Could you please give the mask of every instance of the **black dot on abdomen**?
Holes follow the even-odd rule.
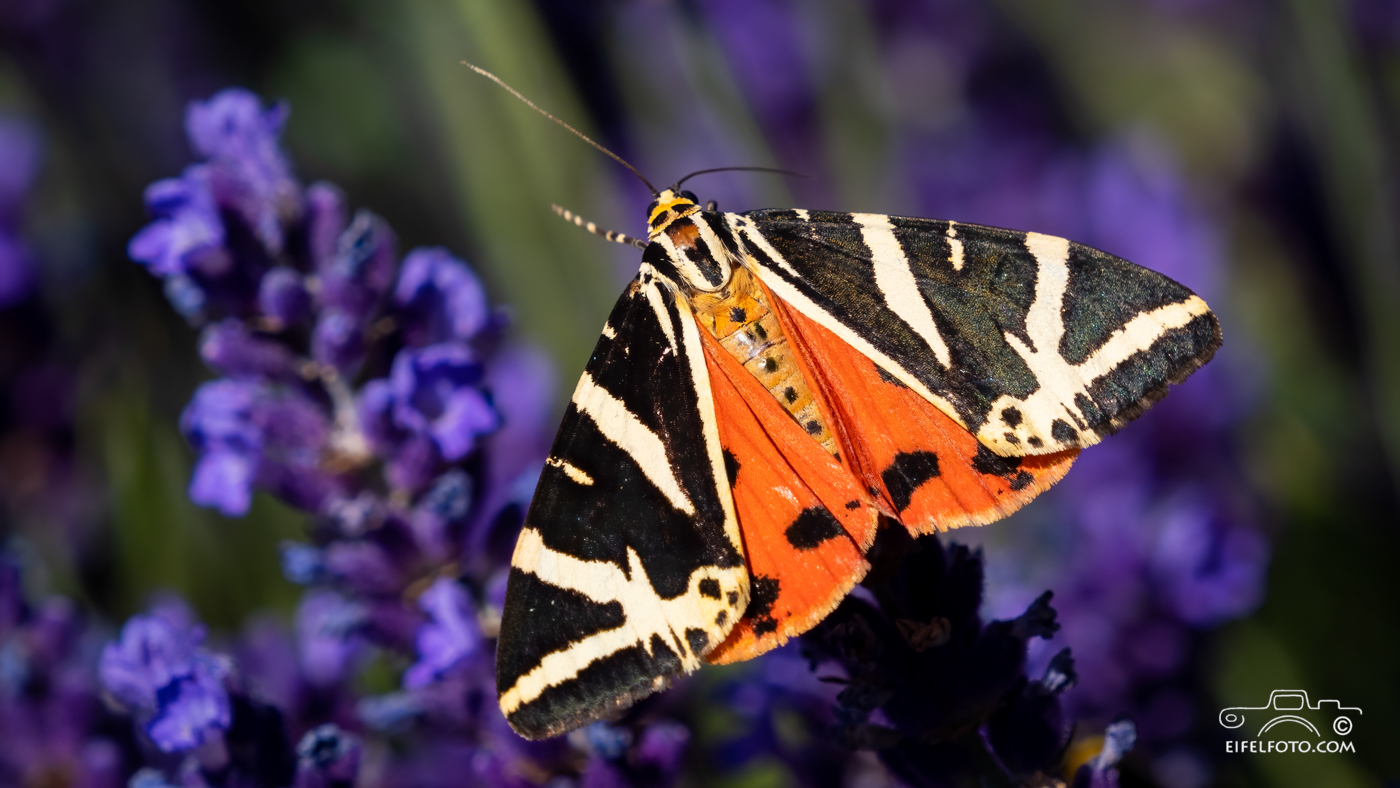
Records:
[[[776,358],[770,356],[765,358],[763,362],[764,371],[771,373],[776,371],[779,367],[779,363]]]
[[[783,396],[788,403],[794,403],[797,399],[798,395],[794,387],[789,386],[784,389]]]
[[[733,307],[730,311],[729,316],[731,321],[735,323],[743,323],[747,316],[745,310],[741,307]]]
[[[820,433],[822,428],[820,423],[816,420],[810,420],[804,425],[804,429],[811,435],[816,435]]]

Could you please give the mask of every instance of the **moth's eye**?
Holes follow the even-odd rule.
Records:
[[[698,198],[695,194],[687,190],[681,191],[679,196],[684,199],[686,199],[693,203],[697,204],[699,203]]]
[[[646,209],[646,215],[649,216],[655,211],[659,204],[659,201],[655,200],[651,201]]]

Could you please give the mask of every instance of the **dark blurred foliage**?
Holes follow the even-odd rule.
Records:
[[[1388,0],[952,0],[449,3],[0,0],[0,529],[6,542],[0,592],[0,773],[32,785],[120,785],[142,763],[135,785],[229,779],[233,763],[265,784],[338,785],[354,772],[402,785],[437,785],[448,775],[542,783],[557,774],[592,786],[682,781],[747,785],[932,783],[956,762],[1023,780],[1064,753],[1059,779],[1079,785],[1361,785],[1400,777],[1399,625],[1389,567],[1400,546],[1400,248],[1396,196],[1400,127],[1400,11]],[[562,385],[520,387],[557,412],[637,255],[581,234],[548,213],[552,201],[620,231],[637,231],[647,195],[630,175],[456,64],[465,58],[494,70],[541,105],[595,135],[660,184],[706,166],[761,164],[798,170],[811,179],[715,174],[687,185],[730,211],[778,205],[936,216],[1062,234],[1165,272],[1205,296],[1221,317],[1226,345],[1214,362],[1124,433],[1087,452],[1061,486],[1008,521],[917,548],[889,546],[888,566],[922,561],[919,589],[878,573],[804,643],[738,667],[708,670],[619,720],[541,747],[513,740],[474,695],[489,664],[489,620],[522,489],[486,482],[501,512],[453,561],[411,550],[415,511],[449,512],[463,478],[482,485],[483,464],[434,455],[427,472],[409,462],[413,435],[385,434],[374,450],[401,474],[339,476],[337,492],[371,489],[398,508],[373,540],[327,528],[325,513],[263,477],[244,517],[229,520],[189,500],[195,463],[221,445],[179,418],[213,373],[246,379],[215,351],[241,348],[238,331],[210,336],[170,306],[167,285],[127,257],[128,242],[151,221],[142,191],[210,155],[186,142],[185,107],[235,85],[289,104],[284,134],[292,179],[337,184],[342,205],[371,210],[406,249],[444,246],[469,263],[512,325],[508,336],[549,350]],[[1225,755],[1220,707],[1260,704],[1279,687],[1362,707],[1352,756]],[[437,329],[408,320],[354,384],[389,377],[394,355]],[[119,645],[165,643],[164,698]],[[175,758],[157,745],[217,729],[225,750]],[[1001,636],[1017,640],[1011,664],[965,661]],[[1026,630],[1035,615],[1048,588],[1059,629]],[[230,313],[266,333],[247,294]],[[417,374],[466,366],[412,355]],[[104,692],[96,671],[106,646],[114,653]],[[201,497],[236,512],[238,496]],[[309,332],[287,345],[312,356]],[[326,390],[309,400],[334,415]]]

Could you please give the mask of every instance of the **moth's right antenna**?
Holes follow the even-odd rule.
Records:
[[[461,61],[462,65],[498,84],[529,107],[573,133],[598,150],[607,155],[634,173],[647,187],[653,195],[659,194],[653,185],[634,167],[619,156],[597,143],[568,124],[539,107],[494,74],[466,61]]]

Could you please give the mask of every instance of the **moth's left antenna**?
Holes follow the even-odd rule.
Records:
[[[466,61],[461,61],[461,64],[501,86],[519,100],[542,115],[565,128],[598,150],[607,155],[634,173],[647,187],[653,195],[659,194],[657,190],[636,168],[616,154],[597,143],[565,122],[542,109],[494,74]]]

